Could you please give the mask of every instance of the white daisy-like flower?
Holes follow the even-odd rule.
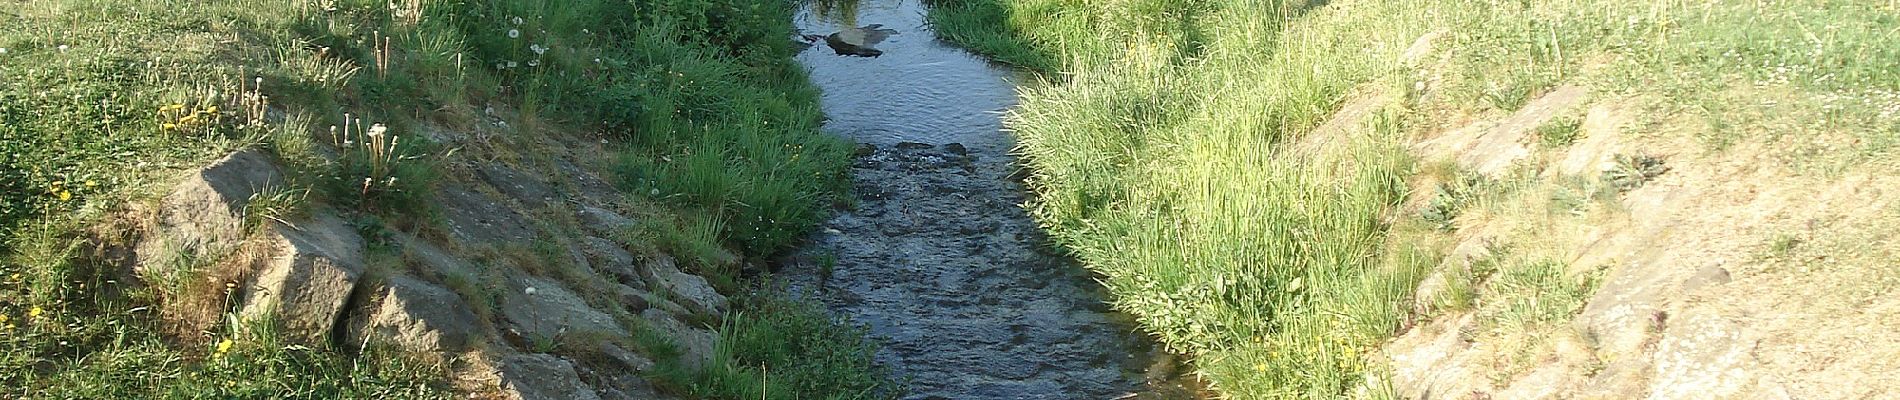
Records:
[[[7,49],[5,48],[0,48],[0,55],[3,55],[7,53]]]
[[[506,62],[507,67],[510,68],[515,68],[518,66],[517,62],[511,60]]]
[[[531,51],[538,55],[542,55],[549,49],[537,44],[533,44],[529,47]]]
[[[517,29],[511,29],[507,32],[507,36],[510,38],[519,38],[521,32]]]
[[[62,52],[69,50],[69,46],[67,45],[58,45],[57,49]]]
[[[536,60],[532,60],[528,61],[528,66],[531,67],[537,67],[541,64],[540,63],[538,59]]]
[[[519,25],[523,23],[524,21],[521,17],[517,16],[512,18],[512,23],[515,25]]]

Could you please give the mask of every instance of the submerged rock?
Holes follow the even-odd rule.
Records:
[[[826,36],[812,35],[803,36],[807,41],[814,42],[820,39],[825,40],[828,47],[832,48],[837,55],[868,57],[879,57],[884,53],[874,47],[892,35],[899,34],[896,30],[885,28],[880,24],[872,24],[861,27],[846,29]]]

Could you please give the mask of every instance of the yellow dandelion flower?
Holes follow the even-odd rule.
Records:
[[[187,115],[179,120],[178,123],[187,125],[191,124],[196,123],[199,119],[197,115]]]
[[[96,182],[92,180],[88,180],[84,181],[83,185],[88,188],[92,188],[97,186]]]
[[[160,126],[164,130],[173,130],[177,128],[177,124],[171,123],[165,123]]]
[[[227,338],[220,341],[216,346],[215,352],[221,355],[227,353],[235,343],[231,339]]]
[[[39,306],[35,306],[30,308],[28,312],[28,318],[37,318],[41,316],[45,311]]]
[[[0,324],[6,324],[10,322],[9,317],[8,315],[4,314],[0,314]]]
[[[72,197],[73,197],[71,191],[62,190],[57,193],[57,197],[58,197],[60,201],[65,202],[71,201]]]
[[[1257,363],[1254,367],[1253,369],[1257,372],[1265,372],[1266,370],[1266,365],[1263,363]]]
[[[202,110],[203,113],[208,114],[216,114],[220,109],[216,106],[211,106]]]

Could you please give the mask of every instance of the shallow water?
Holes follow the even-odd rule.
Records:
[[[808,67],[811,79],[825,91],[821,104],[829,118],[826,129],[864,143],[893,143],[901,141],[932,143],[957,142],[969,145],[1010,145],[1008,137],[1000,134],[1000,113],[1015,104],[1014,85],[1009,81],[1016,73],[936,38],[925,23],[925,9],[918,0],[857,1],[854,7],[835,6],[825,13],[821,4],[849,3],[836,1],[809,3],[796,15],[796,24],[803,32],[823,35],[853,27],[877,23],[900,32],[875,47],[886,53],[876,58],[838,56],[821,42],[798,56],[798,60]]]
[[[885,52],[880,58],[842,57],[821,43],[797,56],[822,90],[827,131],[876,147],[860,153],[852,168],[857,206],[839,212],[780,273],[798,288],[812,289],[833,311],[867,328],[883,345],[877,359],[910,380],[907,399],[1151,399],[1186,398],[1174,362],[1137,331],[1131,321],[1105,303],[1106,295],[1089,272],[1052,250],[1038,225],[1022,208],[1027,192],[1011,178],[1013,138],[1002,130],[1001,113],[1016,103],[1012,79],[1017,73],[936,39],[925,24],[925,8],[916,0],[846,2],[813,0],[796,17],[804,33],[825,34],[852,27],[878,23],[901,32],[875,47]]]

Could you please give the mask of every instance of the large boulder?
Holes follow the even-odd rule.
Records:
[[[326,343],[365,268],[363,257],[364,242],[351,225],[332,215],[322,214],[295,226],[273,221],[261,240],[266,241],[269,256],[259,258],[255,267],[256,275],[245,288],[243,305],[239,314],[248,319],[269,316],[279,320],[292,340],[309,344]]]
[[[468,349],[472,341],[481,335],[478,318],[457,294],[445,288],[413,278],[399,276],[391,279],[372,299],[363,325],[352,341],[370,341],[393,345],[406,350],[420,352],[454,352]]]
[[[621,337],[629,334],[614,317],[590,306],[586,301],[557,281],[542,278],[516,275],[510,279],[511,292],[507,293],[502,306],[502,314],[509,324],[508,328],[531,339],[548,340],[566,337]]]
[[[252,197],[267,188],[283,186],[283,177],[270,157],[257,150],[243,150],[216,161],[188,176],[163,198],[157,208],[150,241],[141,244],[137,269],[141,273],[150,273],[151,268],[163,265],[166,258],[184,254],[215,257],[224,255],[238,247],[248,235],[246,224],[246,209]]]
[[[710,316],[716,319],[723,319],[729,306],[729,301],[706,281],[703,277],[685,273],[678,268],[674,260],[669,257],[657,257],[647,261],[643,267],[643,272],[648,280],[669,293],[682,305],[694,313]]]
[[[598,394],[578,376],[572,363],[566,360],[547,354],[524,354],[506,356],[499,360],[497,372],[503,397],[510,400],[600,400]]]

